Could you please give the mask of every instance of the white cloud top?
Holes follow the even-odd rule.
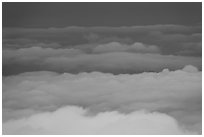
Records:
[[[186,66],[183,70],[171,71],[166,69],[159,73],[124,74],[118,75],[96,72],[89,73],[69,74],[70,73],[59,74],[51,72],[31,72],[13,76],[3,77],[3,124],[4,134],[81,134],[129,134],[181,134],[188,133],[197,134],[201,133],[201,105],[202,95],[201,72],[192,66]],[[91,125],[84,129],[84,126],[96,122],[96,130],[93,130],[94,126]],[[150,113],[146,113],[140,111],[140,109],[150,111]],[[154,127],[155,131],[147,130]],[[74,106],[74,109],[64,106]],[[66,130],[73,126],[73,130]],[[86,110],[80,109],[78,107],[86,108]],[[89,114],[84,116],[84,111]],[[42,125],[50,123],[50,126]],[[58,125],[61,121],[63,125]],[[161,112],[159,113],[151,113],[152,112]]]
[[[93,116],[86,115],[87,112],[88,111],[78,107],[64,107],[53,112],[49,112],[37,114],[25,119],[10,121],[4,124],[3,131],[4,134],[64,134],[76,134],[80,135],[89,134],[87,135],[94,134],[116,135],[133,134],[139,134],[137,135],[144,134],[166,134],[164,135],[173,134],[179,135],[182,134],[194,134],[194,132],[190,132],[180,127],[175,119],[165,114],[154,112],[155,113],[150,113],[143,111],[136,111],[129,114],[122,114],[115,111],[109,112],[103,112]]]

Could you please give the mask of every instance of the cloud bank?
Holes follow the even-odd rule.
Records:
[[[193,26],[175,25],[167,25],[130,26],[116,27],[81,27],[75,26],[63,28],[3,28],[2,59],[3,77],[2,82],[3,134],[201,134],[202,120],[202,52],[202,26],[198,24]]]
[[[161,71],[165,68],[172,70],[181,69],[186,65],[192,65],[201,70],[202,42],[202,33],[200,25],[189,26],[181,25],[166,24],[166,25],[129,26],[113,27],[85,27],[73,26],[62,28],[3,28],[3,75],[13,75],[25,72],[36,71],[53,71],[63,73],[65,72],[70,73],[74,73],[98,71],[103,72],[116,74],[150,72],[149,71],[157,72]]]
[[[153,45],[144,45],[143,43],[137,42],[131,45],[125,45],[118,42],[112,42],[110,43],[96,46],[93,50],[94,53],[114,52],[118,52],[127,51],[131,52],[146,53],[158,53],[160,52],[158,47]]]
[[[200,56],[203,54],[200,52],[203,48],[195,46],[202,42],[202,26],[198,25],[192,26],[178,25],[169,24],[165,25],[158,25],[136,26],[110,27],[80,27],[76,26],[61,28],[25,28],[3,28],[3,49],[8,49],[28,48],[34,46],[54,48],[70,48],[79,47],[85,49],[90,47],[85,45],[96,45],[105,44],[113,42],[117,42],[130,45],[134,44],[136,42],[144,43],[148,45],[155,45],[159,48],[161,53],[167,55],[175,55],[196,56]]]
[[[39,72],[30,72],[24,73],[14,76],[3,77],[3,124],[4,134],[92,134],[201,134],[202,87],[201,80],[201,72],[192,66],[186,66],[183,70],[171,71],[165,68],[162,72],[154,73],[127,74],[114,75],[109,73],[103,73],[99,72],[72,74],[67,73],[61,74],[43,71]],[[150,111],[147,113],[140,110],[145,110]],[[73,106],[77,106],[73,108],[65,106]],[[82,106],[84,109],[77,108]],[[72,128],[73,126],[73,130],[66,130]],[[58,124],[62,122],[61,126]],[[88,124],[91,126],[84,126]],[[97,125],[96,127],[92,125]]]
[[[134,44],[135,42],[139,42],[144,43],[148,45],[155,45],[159,47],[161,53],[167,55],[171,54],[172,55],[198,56],[202,56],[201,52],[202,48],[195,46],[202,42],[202,26],[198,25],[190,26],[168,24],[166,25],[156,25],[120,27],[79,27],[75,26],[63,28],[47,28],[49,29],[37,28],[34,29],[30,28],[3,28],[3,49],[8,49],[28,48],[34,46],[54,48],[72,48],[76,47],[85,48],[85,49],[90,47],[84,45],[94,45],[105,44],[113,42],[117,42],[127,44]]]
[[[43,48],[39,47],[23,48],[15,50],[8,49],[3,51],[3,74],[6,75],[16,74],[29,71],[39,71],[43,70],[59,72],[61,73],[66,72],[71,73],[88,72],[97,71],[111,73],[115,74],[128,73],[137,73],[153,71],[153,72],[157,72],[161,71],[165,68],[172,70],[180,69],[187,65],[192,65],[196,66],[201,71],[201,65],[202,59],[199,57],[191,57],[168,55],[163,55],[152,53],[141,53],[144,52],[156,52],[158,49],[154,46],[145,47],[142,43],[136,43],[129,47],[127,46],[123,46],[117,43],[111,43],[107,45],[100,45],[93,50],[103,53],[86,53],[81,50],[77,49],[63,49]],[[137,51],[140,51],[140,53],[133,53],[134,49],[130,52],[126,51],[120,51],[128,48],[133,48]],[[105,47],[110,46],[110,49]]]
[[[60,134],[76,134],[80,135],[91,134],[117,135],[138,134],[136,135],[147,134],[151,134],[149,135],[156,134],[166,134],[164,135],[172,134],[176,135],[185,134],[195,134],[180,127],[175,119],[165,114],[159,113],[153,112],[155,113],[150,113],[143,111],[136,111],[129,114],[122,114],[115,111],[109,112],[103,112],[98,114],[94,116],[86,116],[87,110],[77,107],[68,107],[64,107],[57,110],[53,112],[49,112],[37,114],[30,116],[29,118],[11,121],[4,124],[3,130],[3,134],[53,134],[51,135]]]

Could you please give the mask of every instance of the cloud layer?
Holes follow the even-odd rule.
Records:
[[[31,128],[23,127],[26,125],[36,125],[36,123],[31,123],[37,118],[44,119],[44,115],[50,115],[45,124],[51,122],[51,127],[48,126],[45,130],[46,126],[42,126],[42,133],[46,134],[55,127],[58,128],[54,124],[57,119],[62,117],[57,114],[63,112],[71,115],[68,120],[74,119],[76,120],[79,118],[72,118],[72,116],[75,111],[70,111],[64,106],[78,106],[88,109],[88,114],[91,118],[82,115],[81,111],[73,116],[79,117],[88,122],[94,121],[99,118],[99,123],[105,121],[100,119],[100,113],[108,113],[108,118],[113,112],[111,111],[118,111],[114,116],[110,116],[110,120],[115,117],[127,117],[127,121],[122,125],[118,127],[112,126],[113,130],[109,132],[109,122],[105,124],[105,129],[99,133],[110,134],[108,133],[120,134],[118,130],[122,128],[121,134],[137,134],[133,126],[139,127],[137,121],[144,117],[144,119],[152,119],[148,122],[154,123],[156,118],[160,119],[164,118],[166,120],[162,120],[154,127],[157,128],[164,127],[164,130],[150,131],[150,134],[183,134],[184,132],[178,126],[177,122],[185,127],[185,129],[194,134],[201,133],[201,103],[202,99],[201,92],[201,72],[192,66],[186,66],[183,70],[171,71],[166,69],[159,73],[143,73],[131,75],[127,74],[115,75],[106,73],[94,72],[90,73],[68,74],[70,73],[59,74],[52,72],[33,72],[20,74],[20,75],[4,77],[3,80],[3,128],[5,128],[5,133],[34,134],[38,134],[38,127]],[[161,112],[156,114],[135,112],[140,110],[144,110]],[[138,134],[148,134],[145,130],[141,130],[146,126],[144,121],[144,126],[139,129]],[[130,122],[130,130],[123,128],[134,118],[136,123]],[[172,132],[167,132],[169,127],[161,126],[162,125],[171,125],[172,129]],[[82,134],[89,131],[93,130],[88,128],[86,132],[82,130]],[[54,129],[50,134],[55,133]],[[57,134],[62,131],[56,131]],[[114,122],[119,123],[116,119]],[[61,111],[57,109],[62,108]],[[28,117],[27,120],[23,118]],[[117,113],[124,113],[126,114],[120,114]],[[166,115],[159,113],[165,113]]]
[[[2,82],[3,116],[3,134],[201,134],[202,120],[202,71],[202,36],[201,25],[188,26],[180,25],[149,25],[147,26],[99,27],[81,27],[75,26],[63,28],[3,28],[3,45],[2,58],[3,78]]]
[[[151,134],[149,135],[156,134],[166,134],[164,135],[172,134],[176,135],[185,134],[195,134],[194,132],[190,132],[180,127],[175,119],[165,114],[159,113],[153,112],[155,113],[150,113],[143,111],[136,111],[129,114],[122,114],[115,111],[109,112],[103,112],[98,114],[94,116],[90,116],[86,115],[87,112],[88,111],[78,107],[64,107],[53,112],[49,112],[37,114],[25,119],[10,121],[4,124],[3,130],[3,134],[53,134],[51,135],[58,134],[76,134],[80,135],[91,134],[117,135],[138,134],[136,135],[145,134]]]
[[[79,47],[85,49],[89,48],[89,46],[83,46],[86,45],[93,45],[105,44],[113,42],[117,42],[125,44],[133,44],[136,42],[144,43],[148,45],[156,45],[159,49],[162,54],[170,55],[168,54],[174,55],[197,56],[202,56],[201,50],[202,50],[201,46],[195,46],[202,42],[202,30],[200,25],[191,26],[177,25],[170,24],[168,25],[156,25],[120,27],[77,27],[77,26],[62,28],[47,28],[49,29],[37,28],[34,29],[30,28],[3,28],[3,49],[9,48],[14,49],[23,47],[28,48],[34,46],[54,48],[70,48]]]
[[[117,27],[81,27],[75,26],[63,28],[3,28],[3,75],[12,75],[30,71],[54,71],[62,73],[65,72],[71,73],[88,72],[96,71],[105,72],[116,74],[127,73],[136,73],[154,71],[158,72],[163,70],[164,68],[168,68],[171,70],[181,69],[186,65],[194,65],[201,71],[202,40],[201,29],[201,25],[189,26],[169,24],[165,25],[129,26]]]
[[[147,53],[158,53],[160,52],[158,47],[153,45],[144,45],[143,43],[137,42],[131,45],[128,45],[122,44],[118,42],[112,42],[110,43],[96,46],[93,50],[94,53],[99,53],[116,52],[128,51],[130,52]]]
[[[3,74],[6,75],[16,74],[29,71],[43,70],[59,72],[77,73],[82,72],[90,72],[95,71],[106,72],[115,74],[128,73],[134,73],[147,72],[152,71],[157,72],[161,71],[165,68],[172,70],[180,69],[187,65],[192,65],[196,66],[201,71],[201,65],[202,59],[199,57],[189,57],[169,55],[163,55],[152,53],[141,53],[143,52],[156,52],[157,48],[154,46],[145,47],[142,43],[136,43],[129,47],[127,46],[122,47],[120,44],[120,46],[116,43],[111,43],[107,45],[100,45],[94,49],[94,52],[106,52],[104,53],[86,53],[81,50],[77,49],[63,49],[43,48],[39,47],[23,48],[15,50],[8,49],[3,51]],[[126,51],[119,51],[122,50],[126,50],[131,47],[140,52],[140,53],[133,53],[134,49],[130,52]],[[110,49],[105,47],[110,46]]]

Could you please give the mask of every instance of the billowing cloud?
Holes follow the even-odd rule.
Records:
[[[163,55],[151,53],[146,54],[144,53],[136,53],[121,51],[123,52],[111,52],[96,54],[85,53],[81,50],[77,49],[58,49],[35,47],[29,48],[23,48],[15,50],[3,50],[3,71],[5,75],[15,74],[28,71],[45,70],[49,71],[64,72],[74,73],[98,71],[112,73],[116,74],[125,73],[136,73],[148,71],[155,71],[157,72],[167,68],[171,70],[180,69],[187,65],[193,65],[201,70],[201,57],[188,57],[169,55]],[[140,43],[136,43],[131,46],[132,49],[143,51],[157,51],[156,47],[152,46],[146,48]],[[112,49],[120,50],[124,48],[124,47],[116,45],[113,42]],[[110,51],[110,49],[106,48],[107,49]]]
[[[148,25],[146,26],[101,27],[79,27],[75,26],[63,28],[3,28],[3,36],[2,66],[3,70],[2,89],[2,96],[3,134],[201,134],[202,120],[202,43],[202,31],[200,25],[191,26],[177,25]]]
[[[7,49],[15,49],[28,48],[35,47],[50,48],[59,48],[62,46],[60,44],[56,43],[32,43],[28,44],[22,44],[24,45],[20,44],[4,44],[6,45],[2,48]]]
[[[74,73],[83,72],[87,72],[98,71],[112,73],[116,74],[125,73],[137,73],[151,71],[155,71],[157,72],[162,70],[165,68],[167,68],[171,70],[180,69],[184,67],[186,65],[193,65],[201,69],[201,58],[191,57],[174,56],[170,56],[155,54],[142,54],[138,53],[138,54],[133,53],[121,52],[113,52],[115,53],[93,54],[86,54],[77,56],[73,58],[61,57],[52,57],[47,59],[42,63],[44,64],[52,70],[58,71],[58,73],[60,68],[62,72],[76,72]]]
[[[3,134],[63,134],[101,134],[112,134],[116,135],[133,134],[147,134],[145,135],[152,134],[166,134],[164,135],[173,134],[195,134],[194,132],[190,132],[184,129],[178,125],[177,121],[173,118],[165,114],[154,112],[155,113],[150,113],[143,111],[136,111],[129,114],[121,114],[116,111],[108,112],[103,112],[96,115],[92,116],[87,115],[87,110],[77,107],[64,107],[52,112],[47,112],[33,115],[28,118],[11,121],[9,121],[3,124]]]
[[[194,26],[190,26],[178,25],[168,24],[170,25],[158,25],[136,26],[112,27],[77,27],[77,26],[61,28],[3,28],[3,48],[13,47],[18,48],[27,47],[32,46],[33,43],[37,43],[35,44],[42,47],[55,48],[72,48],[76,46],[84,48],[84,44],[94,45],[107,44],[107,43],[116,42],[122,43],[130,45],[136,43],[134,42],[139,42],[144,43],[148,45],[157,45],[159,48],[161,53],[167,55],[171,54],[172,55],[198,56],[201,56],[200,52],[197,52],[202,50],[200,46],[198,50],[194,48],[194,44],[190,44],[189,46],[183,46],[184,44],[193,43],[202,43],[202,26],[198,25]],[[187,52],[191,51],[191,53]],[[185,51],[185,53],[182,52]]]
[[[84,53],[80,50],[76,49],[62,49],[44,48],[39,47],[35,46],[37,47],[23,48],[16,50],[3,50],[3,57],[5,58],[5,62],[3,63],[8,63],[14,59],[18,60],[19,61],[26,59],[29,60],[33,60],[33,61],[46,58],[53,57],[60,57],[73,56]]]
[[[184,49],[180,51],[179,50],[177,54],[182,55],[199,56],[197,55],[201,56],[202,54],[202,42],[191,42],[193,43],[189,42],[187,43],[183,43],[182,45],[182,49]]]
[[[68,134],[67,128],[72,126],[74,131],[69,134],[91,134],[148,134],[186,134],[177,126],[179,125],[190,133],[197,134],[201,134],[202,87],[201,72],[192,66],[186,66],[183,70],[171,71],[165,69],[159,73],[155,73],[125,74],[115,75],[107,73],[96,72],[88,73],[71,74],[67,73],[61,74],[43,71],[39,72],[30,72],[24,73],[14,76],[3,77],[3,122],[4,133],[11,134],[38,134]],[[78,109],[63,108],[66,106],[73,106],[73,105],[88,109],[87,112],[91,117],[84,115],[84,110]],[[87,126],[88,123],[98,125],[96,132],[93,132],[92,125]],[[150,111],[149,113],[140,112],[140,109]],[[155,126],[154,130],[147,132],[148,128],[152,128]],[[140,130],[134,130],[136,126]],[[161,113],[151,113],[156,111]],[[68,124],[67,127],[62,124]],[[58,125],[61,121],[62,125]],[[64,127],[59,129],[56,127]],[[86,125],[87,128],[82,128]],[[104,128],[99,127],[104,125]]]
[[[115,52],[127,51],[131,52],[146,53],[159,53],[160,51],[158,47],[154,45],[146,45],[142,43],[138,42],[133,43],[135,44],[130,45],[122,44],[118,42],[111,42],[111,43],[100,45],[99,45],[93,49],[93,52],[98,53]]]

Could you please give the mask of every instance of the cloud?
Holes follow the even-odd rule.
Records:
[[[183,50],[177,52],[179,53],[176,54],[187,56],[191,55],[189,56],[202,56],[202,42],[194,42],[190,43],[192,42],[186,42],[188,43],[183,43],[182,46]]]
[[[201,71],[201,63],[202,59],[199,57],[186,57],[170,55],[163,55],[151,53],[146,54],[126,52],[127,51],[118,52],[118,50],[125,48],[120,45],[112,43],[111,49],[109,48],[102,48],[110,51],[117,50],[117,52],[111,52],[97,54],[85,53],[79,49],[58,49],[35,47],[27,48],[23,48],[15,50],[3,50],[3,74],[6,75],[16,74],[28,71],[32,71],[43,70],[61,72],[77,73],[82,72],[89,72],[96,71],[112,73],[116,74],[125,73],[138,73],[148,71],[154,71],[158,72],[166,68],[173,70],[180,69],[187,65],[193,65],[197,67]],[[153,52],[157,50],[157,48],[153,46],[145,47],[140,43],[136,43],[131,46],[132,49],[136,49],[138,51],[149,51]]]
[[[47,59],[42,63],[47,65],[47,67],[52,68],[51,70],[55,70],[55,71],[59,70],[59,65],[61,70],[61,71],[66,72],[74,72],[72,73],[85,72],[98,71],[111,73],[115,74],[126,73],[137,73],[151,71],[155,71],[157,72],[162,70],[166,68],[173,70],[182,68],[186,65],[193,65],[201,69],[201,58],[188,57],[176,56],[170,56],[154,54],[139,54],[123,52],[112,52],[114,53],[94,54],[86,54],[77,56],[73,58],[61,57],[51,57]]]
[[[202,129],[202,78],[201,74],[202,64],[202,26],[164,25],[150,25],[148,26],[99,27],[83,27],[49,28],[3,28],[3,44],[2,59],[3,76],[2,83],[2,97],[3,133],[6,134],[201,134]]]
[[[135,44],[130,45],[122,44],[118,42],[112,42],[110,43],[109,43],[101,45],[96,46],[93,50],[94,53],[99,53],[116,52],[127,51],[131,52],[144,53],[159,53],[160,51],[158,47],[153,45],[146,45],[142,43],[138,42],[133,43]]]
[[[3,124],[3,134],[63,134],[101,134],[112,134],[116,135],[132,134],[163,134],[167,135],[168,134],[196,134],[185,130],[180,127],[175,119],[165,114],[159,113],[158,112],[150,113],[143,111],[136,111],[129,114],[121,114],[116,111],[108,112],[103,112],[93,116],[86,115],[88,110],[83,109],[78,107],[72,107],[68,106],[59,109],[53,112],[47,112],[33,115],[25,119],[21,119],[9,121]]]
[[[8,49],[14,49],[29,48],[35,47],[50,48],[59,48],[62,46],[60,44],[56,43],[32,43],[28,44],[21,45],[15,44],[5,44],[5,48]]]
[[[9,126],[5,126],[8,132],[16,130],[15,122],[18,128],[21,128],[18,123],[29,123],[32,121],[32,117],[42,117],[43,120],[45,115],[49,117],[58,118],[58,109],[67,106],[78,106],[88,109],[89,115],[96,115],[102,113],[116,111],[123,114],[117,114],[119,117],[137,115],[130,113],[144,109],[153,112],[155,111],[160,112],[158,116],[153,114],[142,114],[142,117],[151,117],[153,121],[149,120],[151,124],[156,119],[160,120],[160,113],[164,113],[168,115],[163,116],[168,118],[170,116],[176,119],[186,130],[201,134],[201,123],[200,125],[202,110],[202,83],[201,72],[192,66],[186,66],[183,70],[171,71],[165,68],[162,72],[154,73],[127,74],[114,75],[109,73],[103,73],[99,72],[72,74],[68,73],[60,74],[53,72],[48,72],[44,71],[38,72],[30,72],[24,73],[14,76],[3,77],[2,85],[3,113],[3,121]],[[158,124],[158,128],[162,125],[170,125],[163,123],[173,121],[171,117],[170,121],[161,120]],[[120,123],[122,129],[129,123],[127,119],[127,124],[125,121]],[[161,132],[168,135],[168,133],[177,134],[178,132],[165,132],[168,127]],[[99,133],[108,133],[109,126]],[[134,123],[130,122],[130,126],[138,126],[138,122]],[[124,129],[124,134],[129,133],[128,129]],[[50,122],[56,127],[54,124],[56,120]],[[86,119],[90,120],[88,117],[82,116]],[[71,118],[70,119],[76,120],[79,118]],[[81,124],[75,122],[76,126]],[[47,124],[50,118],[44,123]],[[29,131],[31,129],[27,128],[25,130]],[[176,129],[172,131],[177,131],[177,127],[173,129]],[[109,133],[119,133],[114,131]],[[141,119],[140,115],[137,120]],[[114,124],[111,128],[115,128]],[[97,116],[92,119],[97,119]],[[47,132],[51,131],[52,127]],[[36,122],[32,124],[35,126]],[[138,133],[145,133],[142,131]],[[27,118],[28,122],[25,122]],[[37,131],[32,133],[37,133]],[[153,130],[150,134],[154,132]]]
[[[12,38],[10,39],[3,39],[3,42],[2,42],[4,46],[3,45],[3,50],[6,49],[15,49],[26,48],[35,47],[50,48],[60,48],[63,46],[59,44],[54,42],[53,43],[45,42],[39,42],[36,40],[31,39],[19,38],[12,39]]]
[[[117,42],[122,43],[129,45],[133,44],[138,41],[145,44],[150,45],[157,45],[161,53],[167,55],[171,54],[172,55],[198,56],[201,56],[200,52],[191,44],[188,46],[182,46],[186,43],[202,43],[202,25],[190,26],[177,25],[169,24],[164,25],[158,25],[136,26],[132,26],[110,27],[79,27],[79,26],[60,28],[3,28],[3,48],[10,47],[14,47],[18,48],[25,47],[27,42],[28,46],[32,40],[34,44],[35,43],[44,43],[42,44],[36,44],[39,46],[51,48],[53,47],[56,48],[60,47],[63,48],[74,48],[75,46],[85,48],[83,45],[87,44],[91,44],[101,45],[113,42]],[[184,53],[182,52],[187,50],[192,52],[190,53],[186,52]],[[12,43],[15,41],[14,45]],[[201,51],[201,48],[198,49]]]
[[[45,59],[51,57],[57,57],[70,56],[74,56],[80,54],[82,54],[82,51],[77,49],[59,49],[47,48],[35,47],[31,47],[29,48],[23,48],[16,50],[12,50],[6,49],[8,50],[3,50],[3,58],[5,58],[5,62],[3,63],[9,63],[17,61],[22,62],[25,60],[29,60],[36,61]]]

